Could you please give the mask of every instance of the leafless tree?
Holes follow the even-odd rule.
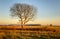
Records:
[[[10,9],[12,18],[13,17],[18,17],[22,27],[23,29],[23,25],[29,21],[34,17],[35,17],[36,13],[36,7],[26,4],[23,4],[18,3],[14,4]]]

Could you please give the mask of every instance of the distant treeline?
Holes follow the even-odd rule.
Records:
[[[3,24],[5,25],[0,24],[0,26],[21,26],[21,24]],[[43,26],[40,24],[26,24],[23,26]],[[45,26],[55,26],[59,27],[60,25],[56,25],[50,24],[48,25],[42,25]]]
[[[8,24],[6,25],[0,25],[1,26],[22,26],[19,24]],[[26,24],[23,26],[41,26],[41,24]]]
[[[41,24],[27,24],[24,26],[41,26]]]

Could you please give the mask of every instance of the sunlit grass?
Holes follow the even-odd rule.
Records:
[[[21,29],[21,26],[0,26],[0,39],[51,39],[49,38],[54,39],[60,39],[60,26],[24,26],[24,29],[23,27],[24,30],[15,30],[18,29],[16,28]],[[39,30],[35,30],[36,29],[41,29]],[[7,30],[8,27],[9,30]],[[31,30],[29,30],[30,28]],[[5,28],[5,29],[4,30],[4,28]],[[27,31],[27,29],[28,29],[28,30]],[[54,32],[54,30],[55,30],[55,31]],[[32,30],[32,29],[33,29],[33,30]]]

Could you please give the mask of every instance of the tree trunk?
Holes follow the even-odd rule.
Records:
[[[23,22],[21,18],[21,28],[23,28]]]

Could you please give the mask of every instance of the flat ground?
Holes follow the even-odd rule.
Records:
[[[12,36],[12,37],[9,37],[9,39],[11,38],[11,39],[14,39],[15,37],[14,36],[16,36],[16,39],[17,39],[17,36],[19,39],[20,37],[24,39],[25,38],[27,39],[26,37],[28,37],[30,39],[30,38],[33,39],[32,36],[36,36],[36,37],[39,37],[38,39],[43,35],[45,36],[45,35],[49,37],[53,36],[52,37],[56,37],[56,38],[52,38],[52,39],[56,39],[59,38],[60,39],[59,37],[60,37],[60,26],[47,26],[45,25],[45,26],[43,25],[43,26],[24,26],[22,30],[21,26],[6,26],[6,25],[0,26],[0,39],[3,39],[5,37],[7,39],[8,36],[8,34],[9,36]],[[21,37],[22,34],[22,37]],[[25,37],[23,38],[23,37]],[[39,37],[40,36],[40,37]],[[13,37],[14,37],[14,38]],[[37,38],[36,39],[37,39]]]

